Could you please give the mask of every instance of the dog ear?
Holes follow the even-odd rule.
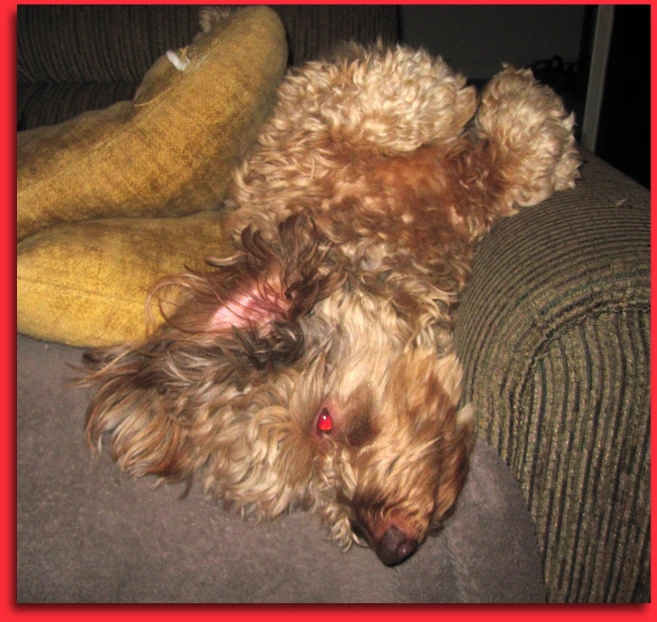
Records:
[[[165,278],[157,284],[151,298],[156,300],[167,325],[184,336],[211,343],[222,340],[226,348],[244,354],[260,368],[274,361],[289,363],[300,356],[303,346],[299,320],[307,316],[318,302],[340,287],[346,278],[344,272],[330,257],[331,244],[319,234],[313,220],[301,213],[290,217],[279,225],[277,234],[268,239],[248,226],[241,234],[242,252],[232,258],[208,260],[208,269]]]

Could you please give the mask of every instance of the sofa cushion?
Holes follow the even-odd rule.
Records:
[[[182,218],[112,218],[55,226],[37,233],[19,243],[17,249],[17,327],[20,332],[35,337],[77,346],[95,346],[112,345],[144,338],[147,329],[145,307],[147,295],[158,278],[183,271],[187,268],[202,269],[205,258],[229,256],[234,250],[224,235],[222,211],[207,211]],[[161,319],[154,306],[155,320]]]
[[[115,216],[143,217],[184,215],[219,206],[236,162],[254,138],[260,124],[272,110],[276,87],[286,68],[287,50],[284,29],[276,13],[265,7],[250,7],[232,13],[228,18],[218,21],[209,32],[178,52],[180,57],[190,62],[184,70],[177,69],[165,55],[160,57],[146,74],[133,100],[116,103],[106,109],[86,112],[61,124],[19,132],[17,143],[17,235],[20,240],[40,229],[59,223]]]

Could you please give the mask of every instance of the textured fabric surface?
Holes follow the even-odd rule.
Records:
[[[260,125],[272,109],[277,85],[285,70],[287,56],[284,30],[276,13],[265,7],[247,7],[222,20],[205,36],[197,39],[183,51],[190,64],[183,72],[176,69],[165,56],[160,57],[146,74],[133,101],[119,102],[105,109],[87,112],[61,124],[19,132],[17,147],[17,234],[19,240],[38,230],[57,223],[113,216],[168,216],[189,214],[216,206],[221,201],[235,164],[254,138]]]
[[[92,83],[96,82],[105,83],[119,81],[139,83],[153,62],[167,50],[188,44],[199,29],[198,22],[199,6],[191,5],[181,6],[163,5],[156,8],[141,5],[110,6],[106,5],[68,6],[64,5],[34,6],[24,5],[17,8],[17,82]]]
[[[498,451],[517,476],[537,527],[550,601],[569,602],[625,602],[649,600],[650,451],[649,364],[650,320],[650,213],[648,192],[592,155],[588,155],[577,189],[563,193],[500,224],[477,250],[472,279],[458,312],[456,324],[457,349],[465,368],[464,400],[473,400],[480,413],[479,432]]]
[[[297,66],[308,60],[315,59],[329,53],[336,44],[342,41],[354,40],[364,44],[374,43],[379,39],[388,44],[396,43],[398,39],[398,10],[396,6],[358,5],[319,5],[313,6],[289,5],[272,7],[279,13],[288,33],[290,53],[290,64]]]
[[[150,66],[168,49],[179,48],[190,42],[198,30],[198,5],[135,5],[111,6],[21,5],[17,11],[17,121],[19,130],[61,122],[87,110],[104,108],[117,101],[132,98],[139,83]],[[354,40],[370,44],[379,38],[388,43],[396,42],[398,33],[397,6],[323,6],[277,5],[270,7],[279,14],[286,31],[289,48],[288,63],[297,65],[323,54],[341,40]]]
[[[470,475],[460,497],[457,510],[441,534],[431,539],[409,560],[396,568],[384,567],[370,550],[357,547],[346,553],[326,539],[326,531],[312,514],[294,514],[272,523],[255,524],[224,513],[217,502],[203,497],[195,485],[187,499],[179,500],[184,487],[164,486],[154,489],[150,480],[131,480],[118,473],[106,455],[93,460],[86,446],[83,429],[88,392],[68,387],[67,381],[75,375],[69,365],[79,364],[81,350],[18,335],[17,344],[17,602],[539,602],[545,597],[538,548],[529,515],[514,478],[499,457],[482,442],[474,450]]]
[[[17,87],[17,109],[21,111],[18,127],[19,131],[43,125],[52,125],[62,122],[83,112],[105,108],[118,101],[132,99],[139,83],[117,81],[108,83],[100,82],[79,84],[75,83],[42,83],[18,82]]]
[[[145,305],[147,295],[158,278],[182,272],[187,268],[201,269],[206,258],[230,256],[234,251],[224,234],[222,211],[207,211],[183,218],[112,218],[55,226],[37,233],[20,242],[17,247],[17,328],[23,334],[71,345],[87,347],[118,344],[143,338],[146,332]]]

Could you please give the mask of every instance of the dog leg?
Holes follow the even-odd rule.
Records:
[[[521,206],[534,205],[546,199],[556,190],[563,190],[573,187],[578,174],[577,170],[580,163],[573,134],[574,114],[568,114],[561,100],[553,90],[536,82],[530,70],[520,70],[507,66],[492,79],[482,93],[482,100],[475,117],[474,131],[477,139],[488,142],[489,164],[505,182],[506,190],[505,203],[508,209],[514,203]]]

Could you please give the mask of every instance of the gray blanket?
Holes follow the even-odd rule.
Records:
[[[162,486],[155,489],[151,480],[132,480],[119,473],[106,455],[94,460],[87,449],[83,431],[87,392],[66,385],[75,374],[68,365],[80,362],[81,350],[17,336],[17,602],[370,602],[540,602],[545,597],[540,561],[532,524],[516,483],[505,464],[480,440],[473,454],[471,471],[455,514],[441,534],[427,542],[414,557],[396,568],[385,568],[370,550],[355,547],[346,554],[326,539],[325,530],[312,514],[294,514],[268,524],[245,522],[222,511],[218,502],[204,497],[196,485],[186,500],[179,500],[184,487]]]

